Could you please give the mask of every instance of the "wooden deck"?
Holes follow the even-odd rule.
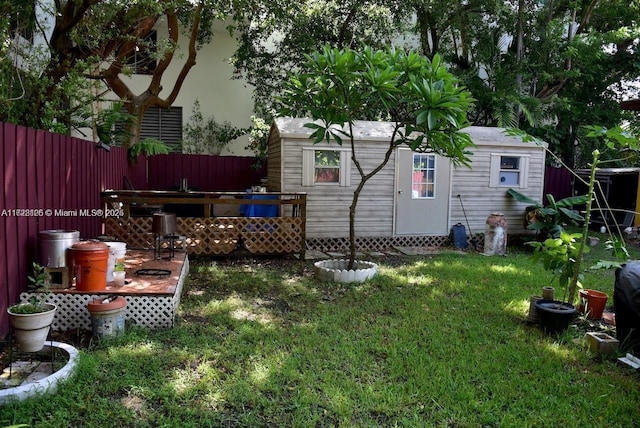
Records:
[[[80,291],[73,287],[65,289],[53,289],[47,301],[59,306],[52,327],[53,331],[65,331],[78,328],[85,329],[91,329],[91,319],[86,306],[89,301],[110,296],[123,296],[127,299],[126,322],[149,328],[167,328],[173,326],[175,314],[180,301],[183,285],[189,270],[188,254],[177,250],[171,260],[154,260],[154,250],[128,250],[125,258],[126,280],[125,287],[116,287],[111,283],[107,283],[106,289],[99,291]],[[162,269],[170,272],[165,275],[141,275],[137,273],[142,269]],[[26,301],[35,293],[21,293],[21,301]]]

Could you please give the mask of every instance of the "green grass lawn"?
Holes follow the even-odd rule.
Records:
[[[228,426],[457,427],[573,427],[584,426],[629,427],[640,424],[640,379],[637,373],[589,353],[583,340],[585,324],[581,322],[561,337],[548,336],[526,322],[530,295],[538,295],[551,278],[523,252],[511,251],[505,258],[449,252],[434,256],[404,257],[402,263],[382,258],[380,274],[363,285],[339,285],[319,282],[311,276],[310,262],[238,259],[231,261],[193,260],[175,328],[162,331],[149,331],[128,327],[124,336],[83,349],[78,374],[52,395],[0,408],[0,426],[21,423],[45,427],[213,427]],[[613,294],[613,271],[587,275],[585,286]]]

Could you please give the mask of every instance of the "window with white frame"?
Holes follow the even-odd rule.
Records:
[[[527,188],[529,159],[529,155],[513,154],[491,154],[490,187],[500,187],[523,188]]]
[[[350,186],[350,151],[346,149],[310,148],[303,148],[303,169],[302,186],[317,186],[330,185],[345,187]]]
[[[433,154],[413,153],[412,187],[412,199],[418,199],[435,198],[435,193],[436,161],[436,156]]]
[[[340,152],[335,150],[316,150],[314,153],[314,183],[340,183]]]

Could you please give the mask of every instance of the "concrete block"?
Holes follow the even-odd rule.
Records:
[[[597,332],[588,332],[585,336],[588,345],[591,352],[599,354],[610,355],[614,354],[618,351],[619,341],[613,337],[605,333]]]

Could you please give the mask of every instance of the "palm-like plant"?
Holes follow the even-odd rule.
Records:
[[[573,207],[583,205],[587,202],[587,195],[572,196],[556,201],[552,194],[546,194],[548,205],[545,205],[513,189],[508,189],[506,193],[513,197],[516,201],[528,204],[530,208],[527,212],[526,218],[527,228],[536,231],[541,241],[549,237],[558,238],[564,230],[566,225],[572,225],[576,226],[583,222],[585,218]]]

